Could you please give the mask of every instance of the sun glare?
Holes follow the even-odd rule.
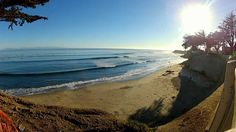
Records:
[[[208,6],[199,4],[194,4],[196,5],[190,5],[186,7],[183,9],[181,14],[182,28],[181,28],[184,33],[188,33],[193,34],[191,33],[197,32],[201,30],[206,30],[204,31],[209,32],[212,28],[212,22],[213,16],[211,12],[211,11]]]

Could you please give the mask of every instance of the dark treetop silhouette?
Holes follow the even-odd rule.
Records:
[[[13,29],[13,26],[23,26],[24,23],[31,23],[40,19],[42,19],[46,20],[47,18],[47,17],[36,15],[31,15],[23,12],[22,9],[25,8],[36,8],[37,5],[43,5],[48,2],[50,1],[48,0],[0,0],[0,21],[2,21],[9,22],[10,24],[8,28],[11,29]]]
[[[232,54],[234,51],[236,47],[235,39],[236,35],[236,17],[232,11],[224,20],[220,26],[219,25],[219,30],[208,34],[207,36],[204,31],[202,31],[198,32],[193,35],[185,35],[184,37],[184,41],[182,45],[185,49],[191,48],[189,49],[191,50],[202,50],[208,53],[210,52],[214,52],[219,53],[219,52],[223,54]]]

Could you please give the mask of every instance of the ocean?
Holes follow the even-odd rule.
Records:
[[[14,95],[26,95],[38,93],[42,93],[61,88],[68,89],[80,88],[86,84],[91,84],[104,82],[129,80],[143,77],[169,65],[179,63],[183,61],[179,54],[175,54],[170,51],[152,50],[142,50],[120,49],[16,49],[0,50],[0,89]]]

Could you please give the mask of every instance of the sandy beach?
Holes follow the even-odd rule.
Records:
[[[120,119],[124,120],[128,119],[129,116],[133,114],[138,110],[144,108],[149,107],[156,101],[162,99],[162,110],[160,111],[163,115],[168,114],[168,109],[170,108],[178,93],[178,87],[179,83],[177,78],[179,73],[181,69],[181,65],[173,65],[168,67],[161,69],[156,72],[141,79],[121,82],[114,82],[99,84],[92,85],[84,87],[79,89],[73,90],[66,90],[42,94],[28,96],[22,97],[25,99],[32,102],[39,104],[58,106],[63,106],[73,108],[94,108],[106,111],[115,115]]]

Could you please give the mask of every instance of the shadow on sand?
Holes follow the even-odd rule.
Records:
[[[215,86],[205,87],[201,87],[197,85],[192,81],[189,79],[185,77],[177,77],[172,79],[172,83],[176,86],[179,87],[179,92],[172,105],[172,106],[173,107],[168,110],[168,115],[162,115],[160,111],[163,109],[163,99],[155,100],[151,106],[147,108],[145,107],[138,110],[132,115],[129,118],[129,120],[137,121],[138,122],[147,124],[150,127],[155,127],[166,123],[181,115],[189,110],[198,104],[210,95],[217,89],[219,85]]]
[[[159,99],[159,100],[154,101],[152,105],[151,106],[147,108],[145,107],[140,109],[136,111],[136,113],[130,116],[129,119],[132,120],[138,121],[138,122],[146,124],[149,126],[153,126],[163,120],[161,115],[161,111],[163,107],[163,99]]]

